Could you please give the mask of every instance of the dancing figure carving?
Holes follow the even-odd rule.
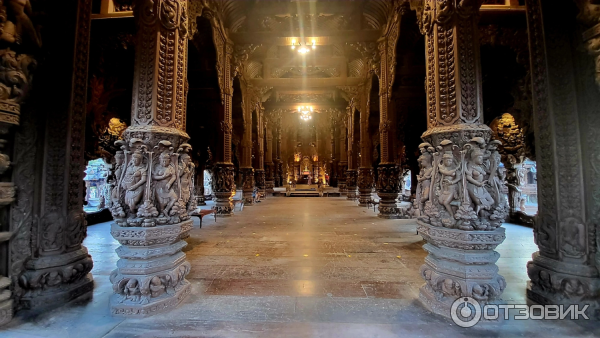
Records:
[[[155,199],[157,203],[157,208],[160,214],[164,216],[168,216],[171,209],[178,198],[173,188],[173,185],[177,178],[175,168],[173,164],[171,164],[171,155],[168,153],[162,153],[159,158],[159,162],[153,169],[152,178],[154,182],[155,195]]]
[[[125,197],[125,203],[129,208],[132,213],[135,213],[138,205],[142,198],[145,184],[147,180],[147,170],[146,165],[143,164],[143,154],[139,151],[135,151],[126,170],[121,184],[122,188],[126,190]]]

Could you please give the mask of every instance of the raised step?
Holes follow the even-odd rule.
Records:
[[[319,193],[317,192],[291,192],[290,195],[290,197],[320,197]]]

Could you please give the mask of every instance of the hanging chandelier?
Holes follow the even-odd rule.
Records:
[[[296,39],[292,39],[291,49],[295,51],[296,47],[300,47],[296,50],[301,54],[305,54],[309,52],[310,52],[311,49],[308,48],[308,44],[303,45],[299,42],[296,41]],[[314,39],[313,38],[311,46],[313,50],[316,48],[316,43]]]
[[[298,107],[298,111],[300,114],[300,119],[304,120],[305,121],[312,119],[313,106],[300,106]]]

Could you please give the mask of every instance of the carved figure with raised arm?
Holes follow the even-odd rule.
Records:
[[[147,180],[147,166],[143,164],[143,155],[139,150],[134,152],[124,175],[121,185],[125,190],[125,203],[133,214],[135,214],[138,205],[142,198],[145,184]]]
[[[173,185],[177,178],[175,168],[171,161],[171,155],[168,153],[162,153],[159,158],[159,162],[154,168],[152,174],[153,174],[152,178],[154,182],[155,196],[157,203],[159,213],[164,216],[168,216],[171,209],[178,198],[176,193],[174,192]]]
[[[467,168],[465,173],[467,182],[467,189],[470,199],[476,206],[475,211],[479,216],[482,210],[489,210],[494,203],[494,200],[485,187],[488,182],[485,178],[487,174],[483,166],[484,156],[483,149],[476,148],[471,151],[471,156],[470,160],[467,164]]]
[[[440,186],[439,203],[443,205],[450,215],[454,218],[454,212],[451,206],[451,202],[459,199],[459,188],[458,184],[462,178],[460,168],[455,162],[454,156],[451,151],[446,151],[442,157],[442,163],[440,163],[438,170],[440,174]]]

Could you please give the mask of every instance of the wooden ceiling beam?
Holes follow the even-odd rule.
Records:
[[[281,78],[259,79],[252,79],[250,80],[253,85],[257,87],[264,87],[262,86],[275,87],[278,91],[285,87],[298,90],[305,90],[307,91],[314,88],[324,87],[347,86],[356,86],[361,83],[362,79],[360,78],[343,78],[338,78]]]
[[[348,15],[356,11],[360,1],[351,2],[347,1],[305,2],[284,2],[266,1],[257,3],[250,11],[251,14],[263,16],[278,15],[290,15],[301,14],[305,15],[310,14],[331,14]]]
[[[341,98],[334,102],[318,103],[312,102],[306,103],[278,102],[264,103],[265,111],[268,111],[274,109],[289,109],[291,114],[297,112],[297,107],[300,106],[308,106],[306,105],[312,106],[316,110],[322,110],[330,108],[346,109],[345,108],[347,105],[346,101]]]
[[[260,60],[263,62],[263,66],[266,65],[273,68],[278,67],[302,67],[311,66],[316,67],[335,66],[339,66],[348,60],[344,57],[306,57],[299,56],[291,58],[267,58]]]
[[[382,32],[378,30],[345,31],[338,31],[318,29],[313,31],[308,28],[302,32],[295,30],[291,31],[287,30],[283,31],[258,32],[238,33],[231,33],[230,37],[233,42],[237,44],[255,44],[287,46],[291,46],[292,38],[297,40],[301,33],[305,33],[304,39],[310,42],[311,38],[315,38],[316,45],[329,45],[337,43],[371,41],[375,41],[381,37]]]

